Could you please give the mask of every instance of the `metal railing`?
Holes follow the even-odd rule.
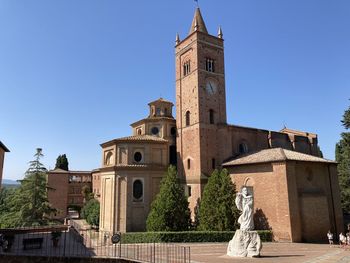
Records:
[[[73,227],[65,226],[48,226],[44,227],[19,228],[13,229],[0,229],[0,254],[12,255],[35,256],[58,257],[92,257],[123,258],[140,262],[161,263],[190,263],[190,247],[182,246],[176,244],[166,243],[146,243],[124,244],[120,242],[117,244],[112,244],[110,236],[106,233],[93,230],[77,230]],[[55,238],[55,233],[59,233],[59,239]]]

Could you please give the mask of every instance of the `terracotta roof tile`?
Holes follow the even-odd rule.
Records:
[[[223,166],[231,166],[248,164],[261,163],[272,162],[292,160],[295,161],[318,162],[327,163],[337,163],[333,161],[307,154],[302,153],[281,148],[273,148],[271,149],[266,149],[245,155],[240,156],[230,161],[224,163]]]

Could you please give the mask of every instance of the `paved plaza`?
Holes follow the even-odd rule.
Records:
[[[292,263],[296,262],[315,263],[332,262],[350,263],[350,250],[346,250],[342,249],[337,246],[331,247],[326,244],[287,243],[263,243],[263,246],[260,258],[233,258],[226,256],[226,251],[228,243],[195,243],[191,244],[186,244],[191,246],[191,263],[212,263],[247,262],[264,263],[271,262]]]

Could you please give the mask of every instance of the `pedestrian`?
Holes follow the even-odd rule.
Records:
[[[346,236],[341,232],[339,235],[339,245],[343,248],[346,244]]]
[[[333,233],[331,233],[330,229],[327,234],[327,235],[329,242],[329,243],[332,248],[333,244]]]

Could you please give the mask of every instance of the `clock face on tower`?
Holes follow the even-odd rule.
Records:
[[[206,83],[206,87],[205,85],[206,92],[210,95],[212,95],[216,93],[217,89],[217,85],[215,81],[211,80],[207,80]]]

